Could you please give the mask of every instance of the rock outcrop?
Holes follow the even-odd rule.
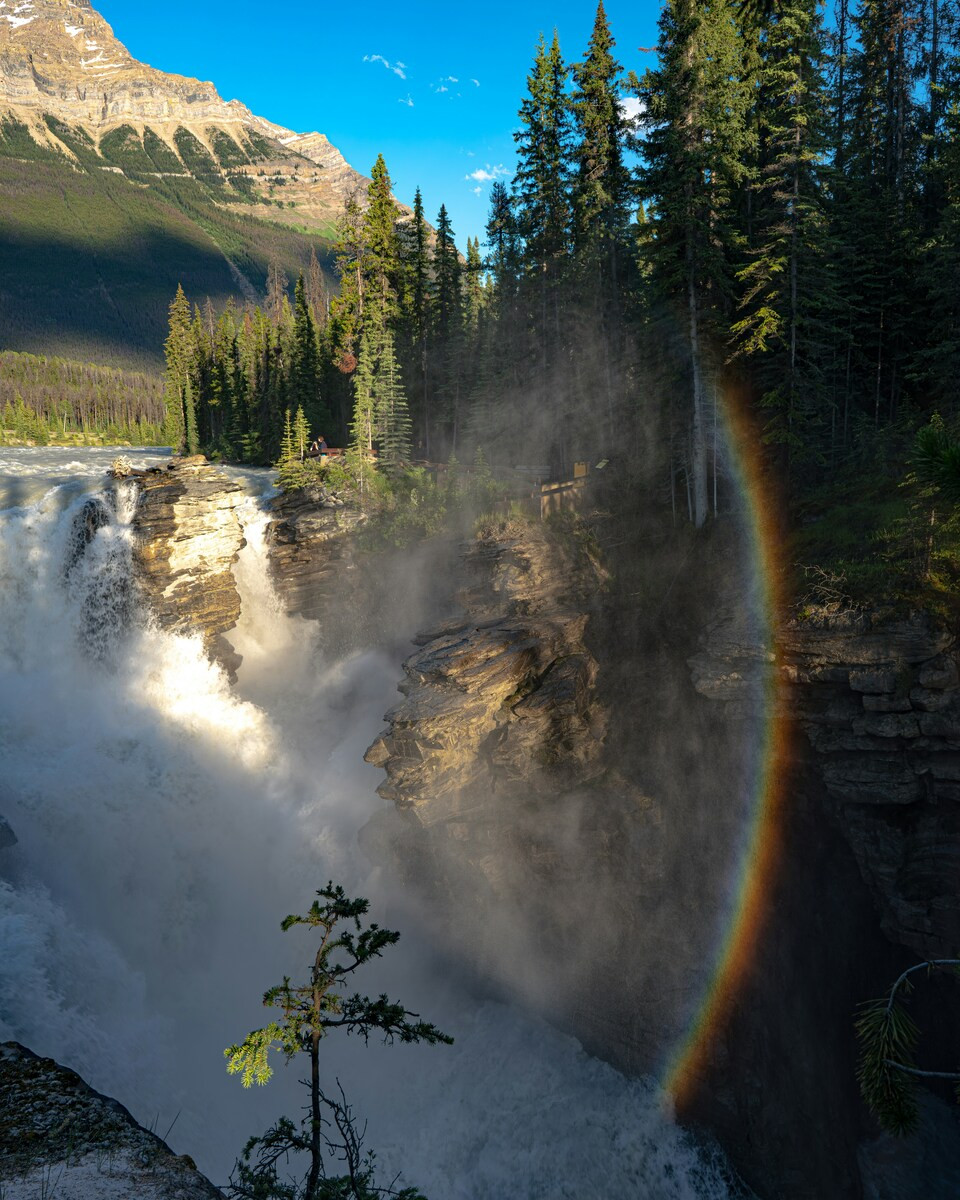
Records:
[[[438,940],[490,983],[518,996],[579,1036],[584,1044],[625,1068],[645,1070],[666,1025],[674,1036],[698,985],[697,970],[675,944],[675,922],[656,907],[668,861],[664,845],[664,809],[638,782],[622,775],[605,751],[609,711],[597,692],[597,662],[589,643],[591,597],[605,584],[604,575],[587,549],[537,523],[505,522],[491,527],[466,547],[449,587],[456,591],[460,611],[415,638],[420,649],[404,663],[403,699],[387,715],[387,727],[369,748],[366,759],[387,772],[379,793],[394,802],[363,831],[369,856],[393,867],[438,923]],[[638,928],[645,946],[661,943],[663,956],[638,949]]]
[[[449,821],[461,805],[473,810],[472,792],[518,787],[548,795],[572,784],[587,784],[604,771],[600,763],[606,715],[593,701],[597,665],[582,641],[588,617],[569,606],[570,577],[541,529],[505,530],[480,539],[465,557],[470,582],[460,595],[466,614],[415,638],[421,650],[405,662],[404,700],[387,714],[388,727],[366,754],[368,761],[387,770],[387,781],[378,789],[381,795],[412,811],[424,826]]]
[[[343,578],[356,567],[356,548],[352,533],[367,520],[363,513],[324,489],[313,488],[279,494],[273,501],[273,519],[268,527],[266,537],[273,583],[288,613],[315,620],[331,616],[331,602],[340,597]]]
[[[176,1155],[162,1139],[140,1126],[123,1106],[91,1089],[79,1075],[48,1058],[40,1058],[16,1042],[0,1044],[0,1191],[6,1200],[29,1200],[42,1195],[57,1196],[59,1200],[87,1200],[91,1197],[135,1197],[139,1200],[218,1200],[222,1194],[198,1171],[190,1158]]]
[[[157,622],[166,629],[200,633],[210,654],[233,673],[241,661],[223,635],[235,626],[240,616],[240,598],[232,568],[245,542],[236,509],[244,494],[240,487],[198,456],[173,460],[167,465],[130,475],[138,490],[137,505],[133,521],[135,533],[134,568],[136,580]]]
[[[848,614],[791,621],[777,631],[777,668],[782,714],[799,725],[806,737],[800,749],[820,777],[827,798],[880,912],[883,931],[893,941],[921,957],[950,957],[960,952],[960,695],[960,673],[955,637],[922,615],[896,620],[868,614]],[[760,687],[761,666],[773,653],[755,644],[745,653],[732,618],[717,622],[704,638],[704,652],[690,662],[698,690],[710,698],[742,703],[748,691]]]

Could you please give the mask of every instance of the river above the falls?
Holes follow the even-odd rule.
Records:
[[[401,652],[364,651],[340,660],[320,653],[315,623],[284,616],[269,580],[264,535],[271,472],[231,472],[248,491],[241,511],[246,544],[235,570],[244,612],[230,636],[244,660],[236,685],[206,659],[199,638],[158,630],[137,605],[130,578],[135,492],[111,503],[111,517],[76,562],[74,524],[87,498],[103,491],[115,450],[0,449],[0,809],[19,841],[0,853],[0,1040],[14,1039],[75,1069],[97,1089],[112,1095],[220,1184],[246,1139],[284,1113],[297,1116],[303,1101],[296,1064],[278,1069],[268,1086],[246,1092],[224,1072],[223,1048],[265,1021],[260,994],[284,975],[300,976],[312,950],[304,934],[280,932],[281,918],[309,906],[315,889],[331,879],[372,900],[372,919],[403,931],[400,945],[359,984],[372,993],[384,989],[456,1037],[453,1048],[381,1047],[344,1039],[323,1048],[328,1080],[339,1077],[353,1106],[369,1121],[367,1137],[388,1180],[398,1172],[434,1200],[596,1200],[716,1198],[732,1195],[721,1158],[675,1125],[654,1082],[627,1078],[585,1053],[576,1041],[512,1006],[473,994],[358,847],[358,831],[384,803],[375,792],[380,775],[361,759],[396,697]],[[122,450],[134,466],[160,465],[166,450]]]

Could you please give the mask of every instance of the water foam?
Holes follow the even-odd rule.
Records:
[[[308,951],[302,938],[279,933],[280,917],[308,903],[314,889],[331,877],[375,900],[377,918],[390,925],[393,902],[357,849],[357,832],[377,808],[376,773],[362,765],[362,752],[394,696],[398,665],[373,652],[330,663],[315,654],[315,625],[282,615],[265,569],[264,515],[253,497],[243,507],[247,545],[237,569],[245,613],[233,638],[245,657],[237,691],[205,657],[199,639],[158,631],[117,597],[129,583],[130,495],[101,499],[108,516],[71,568],[77,525],[89,496],[56,493],[0,517],[0,807],[21,841],[0,856],[0,1031],[68,1064],[162,1130],[182,1110],[170,1142],[221,1181],[247,1135],[302,1104],[293,1065],[266,1088],[245,1094],[223,1071],[222,1047],[262,1021],[259,994],[284,973],[301,973]],[[625,1079],[537,1020],[502,1005],[478,1004],[449,977],[409,927],[394,960],[368,986],[389,988],[458,1037],[453,1049],[330,1045],[326,1060],[370,1122],[370,1141],[385,1164],[444,1200],[647,1197],[658,1200],[729,1196],[721,1167],[672,1123],[653,1084]],[[87,635],[92,611],[102,618],[92,643]]]

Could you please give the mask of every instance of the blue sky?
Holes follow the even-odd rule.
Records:
[[[539,32],[558,29],[565,59],[576,61],[586,49],[596,10],[595,0],[536,0],[402,4],[373,0],[264,3],[260,0],[167,0],[161,5],[135,0],[92,0],[133,55],[159,69],[212,80],[225,99],[240,99],[259,115],[301,132],[317,130],[326,134],[356,168],[368,174],[378,152],[384,153],[398,198],[409,204],[419,183],[429,219],[434,219],[441,203],[446,203],[461,247],[468,236],[483,235],[492,176],[511,174],[515,156],[512,136]],[[608,0],[606,7],[621,63],[639,71],[651,58],[638,49],[656,42],[658,0]]]

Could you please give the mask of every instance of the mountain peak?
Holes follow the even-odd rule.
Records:
[[[209,156],[211,168],[251,174],[250,167],[256,161],[256,178],[269,178],[286,188],[283,201],[267,200],[276,221],[278,208],[298,209],[298,219],[312,215],[327,228],[344,199],[358,189],[364,190],[368,180],[353,169],[322,133],[298,133],[256,115],[239,100],[225,101],[212,83],[161,71],[135,59],[88,0],[0,0],[0,128],[6,120],[26,127],[35,140],[73,159],[78,155],[67,133],[80,129],[93,148],[103,148],[106,138],[143,140],[148,130],[170,150],[167,171],[194,173],[197,157]],[[201,144],[183,157],[183,132]]]

